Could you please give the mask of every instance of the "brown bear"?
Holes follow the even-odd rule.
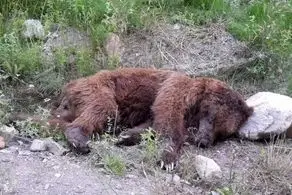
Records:
[[[213,142],[219,138],[225,138],[237,132],[241,126],[253,112],[253,108],[247,106],[242,96],[227,86],[225,82],[210,78],[191,78],[187,76],[179,74],[174,74],[163,82],[152,108],[154,120],[153,127],[157,134],[170,138],[171,141],[169,145],[164,151],[162,157],[162,164],[167,165],[166,167],[172,169],[177,161],[183,145],[186,141],[202,146],[210,146]]]
[[[94,133],[102,134],[107,123],[109,117],[114,118],[120,124],[127,127],[132,128],[145,122],[151,118],[151,107],[155,99],[157,92],[160,87],[162,82],[166,80],[173,72],[172,71],[141,68],[124,68],[111,71],[101,71],[92,76],[75,80],[68,83],[64,87],[61,98],[61,102],[56,110],[51,113],[66,124],[65,135],[69,143],[74,146],[77,152],[86,153],[90,151],[87,145],[90,136]]]

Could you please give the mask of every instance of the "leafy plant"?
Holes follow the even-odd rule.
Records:
[[[149,128],[146,132],[142,134],[142,140],[141,144],[144,148],[145,153],[144,155],[144,159],[149,162],[155,162],[158,157],[158,140],[157,136],[155,136],[153,129]]]

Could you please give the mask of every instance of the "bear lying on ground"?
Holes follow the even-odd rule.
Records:
[[[143,123],[152,118],[151,107],[155,99],[157,92],[160,87],[162,82],[168,78],[173,73],[172,71],[140,68],[124,68],[111,71],[102,71],[92,76],[75,80],[68,83],[63,89],[61,101],[57,109],[52,112],[60,121],[64,121],[65,126],[65,135],[70,145],[74,146],[77,152],[84,153],[89,152],[88,143],[90,136],[94,133],[102,134],[108,121],[108,117],[116,119],[116,122],[130,128],[143,124]]]
[[[181,152],[182,146],[186,142],[200,146],[208,147],[220,138],[225,138],[237,132],[241,126],[253,112],[253,108],[248,107],[242,96],[227,86],[227,84],[215,79],[202,77],[200,78],[191,78],[185,75],[179,74],[174,74],[164,81],[159,91],[153,104],[152,109],[154,120],[152,125],[157,134],[163,137],[170,138],[169,146],[165,149],[162,155],[162,163],[168,169],[172,169],[177,161]],[[143,129],[138,129],[134,128],[123,133],[123,137],[129,140],[138,140],[139,134],[143,133]]]

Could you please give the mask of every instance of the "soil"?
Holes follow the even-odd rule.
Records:
[[[55,156],[46,152],[39,153],[30,152],[26,146],[15,145],[0,151],[0,194],[142,194],[149,194],[150,192],[149,183],[146,178],[141,177],[138,179],[133,175],[126,175],[123,177],[117,177],[100,173],[98,169],[94,169],[89,166],[87,162],[84,162],[77,158],[64,156]]]

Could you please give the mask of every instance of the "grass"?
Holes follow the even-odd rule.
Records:
[[[5,74],[22,79],[28,82],[35,81],[36,86],[41,86],[40,91],[51,95],[70,78],[72,74],[79,77],[91,74],[100,68],[95,65],[94,57],[100,50],[108,33],[114,32],[120,34],[125,34],[132,28],[146,28],[154,22],[165,20],[169,22],[178,22],[193,25],[207,24],[211,22],[224,22],[231,33],[239,39],[245,41],[252,47],[272,54],[282,61],[287,61],[292,51],[292,29],[291,25],[292,19],[292,1],[276,1],[262,0],[250,2],[244,1],[204,0],[193,1],[189,0],[116,0],[49,0],[38,2],[31,0],[15,0],[11,1],[3,0],[0,4],[0,67]],[[76,69],[71,73],[66,64],[71,53],[66,50],[57,52],[58,58],[54,68],[42,64],[41,53],[42,42],[22,40],[21,35],[23,21],[28,18],[40,19],[45,26],[46,32],[55,23],[65,26],[70,26],[86,32],[90,35],[94,50],[75,51],[76,59]],[[252,66],[249,70],[253,75],[260,75],[259,77],[269,77],[271,73],[275,72],[275,67],[283,72],[287,72],[281,69],[282,63],[271,63],[261,62]],[[105,61],[106,65],[101,67],[111,69],[118,67],[119,59],[111,58]],[[40,74],[46,71],[46,75]]]
[[[103,158],[103,162],[104,164],[106,169],[112,173],[116,175],[121,176],[125,174],[126,169],[126,165],[125,163],[120,156],[116,155],[106,155],[104,159]]]
[[[292,147],[283,140],[279,140],[275,143],[271,143],[261,149],[260,155],[255,158],[250,169],[245,173],[242,174],[242,181],[236,182],[233,186],[234,192],[241,193],[249,194],[257,192],[264,194],[291,194],[292,190],[292,176],[291,178],[292,170],[291,165],[292,151]]]
[[[159,137],[155,136],[153,129],[149,128],[146,132],[142,134],[142,140],[141,144],[143,148],[143,161],[153,166],[153,165],[155,166],[158,159],[159,153],[158,142],[158,138]]]

